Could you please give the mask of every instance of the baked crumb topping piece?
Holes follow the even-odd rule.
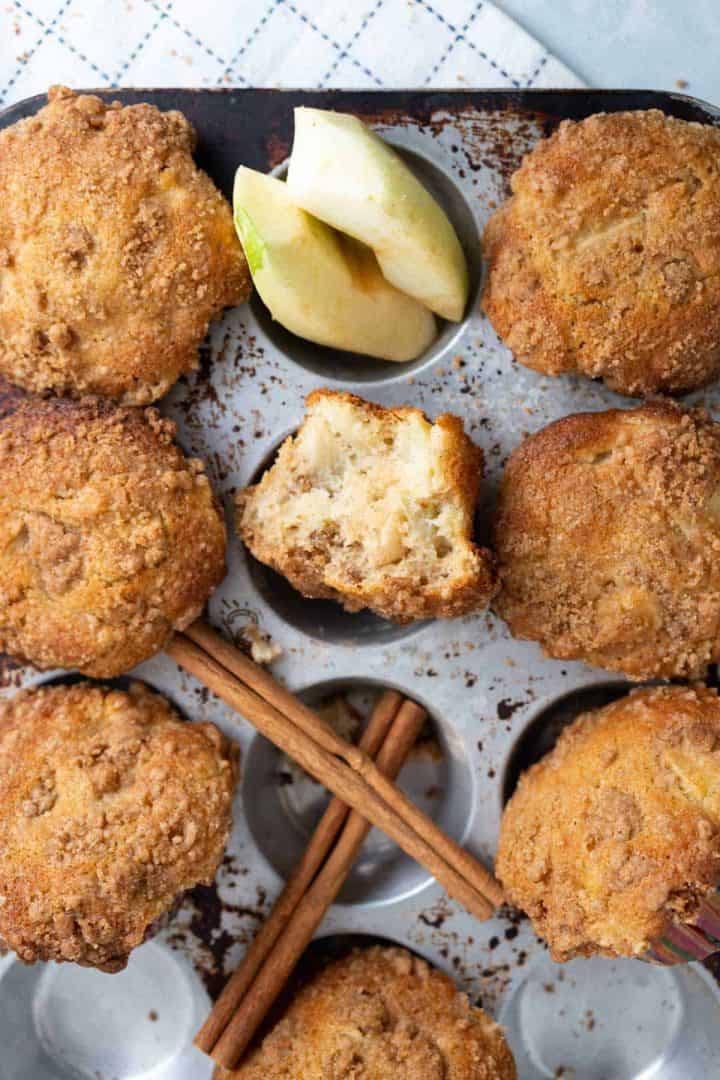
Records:
[[[136,410],[97,400],[43,399],[11,394],[0,411],[0,649],[42,668],[76,668],[88,675],[106,677],[126,672],[161,649],[175,630],[183,628],[199,615],[210,593],[223,577],[226,536],[223,518],[200,461],[186,458],[173,441],[176,426],[152,409]]]
[[[720,373],[720,130],[710,125],[691,123],[652,110],[595,115],[580,122],[564,121],[550,138],[541,141],[526,157],[512,179],[512,197],[488,222],[482,244],[490,268],[482,303],[497,332],[521,363],[549,375],[574,372],[602,378],[611,389],[635,396],[686,391],[715,380]]]
[[[701,410],[684,408],[669,402],[656,402],[633,409],[579,414],[560,419],[525,440],[511,455],[501,484],[494,529],[501,588],[494,605],[515,636],[538,641],[549,657],[581,660],[636,678],[700,677],[720,655],[720,426]]]
[[[639,689],[603,709],[583,714],[562,734],[554,750],[524,774],[503,815],[496,870],[511,900],[528,913],[537,932],[547,940],[557,961],[599,953],[610,956],[639,956],[674,923],[690,922],[701,900],[720,883],[720,701],[716,691],[701,686]]]
[[[231,826],[231,807],[237,771],[237,749],[211,724],[182,722],[165,699],[134,682],[127,691],[83,683],[26,690],[0,705],[0,937],[24,961],[71,961],[113,972],[125,967],[130,951],[142,942],[154,922],[168,912],[179,894],[201,882],[210,884],[221,859]]]
[[[482,471],[482,453],[464,433],[461,420],[446,413],[431,424],[418,408],[383,408],[347,393],[319,389],[307,398],[307,414],[297,434],[283,442],[275,461],[256,486],[245,489],[237,497],[236,525],[239,535],[255,557],[281,573],[305,596],[339,601],[349,612],[367,608],[399,623],[438,616],[451,617],[486,607],[494,590],[494,571],[491,553],[472,544],[473,517]]]
[[[237,1074],[245,1080],[376,1080],[393,1076],[400,1080],[515,1080],[517,1070],[501,1029],[481,1009],[471,1006],[466,995],[459,993],[451,979],[403,949],[374,947],[360,950],[329,965],[302,988],[258,1048],[251,1050]]]
[[[126,107],[54,86],[43,109],[0,133],[0,374],[26,389],[74,394],[96,393],[136,405],[149,403],[164,394],[178,378],[198,365],[198,349],[211,318],[248,297],[251,287],[247,265],[235,233],[230,206],[206,174],[194,165],[195,131],[180,112],[162,112],[147,103]]]

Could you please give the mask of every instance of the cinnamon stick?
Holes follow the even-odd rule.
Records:
[[[349,807],[335,795],[330,802],[315,830],[306,850],[289,877],[270,914],[263,924],[246,953],[240,965],[226,984],[206,1021],[194,1039],[194,1045],[206,1053],[210,1054],[278,938],[283,932],[292,914],[329,854],[333,844],[349,813]],[[376,757],[402,704],[402,697],[397,691],[386,691],[377,702],[359,743],[364,752]]]
[[[336,845],[325,864],[296,908],[283,933],[257,975],[212,1053],[213,1060],[227,1070],[235,1068],[271,1007],[277,998],[345,881],[371,826],[356,810],[349,816]],[[396,778],[425,721],[425,711],[413,701],[405,700],[377,757],[377,766],[386,775]]]
[[[184,633],[257,694],[294,722],[300,728],[331,753],[339,757],[364,778],[371,789],[377,793],[392,811],[394,815],[420,836],[425,847],[442,853],[444,862],[469,883],[476,892],[487,898],[485,919],[505,900],[501,885],[483,865],[448,836],[401,792],[393,782],[383,775],[372,760],[360,748],[339,737],[326,726],[314,712],[278,683],[265,671],[223,638],[203,620],[196,620]],[[431,869],[420,854],[404,848],[408,854]],[[447,887],[446,882],[431,870],[450,895],[459,900]],[[403,848],[403,842],[390,832],[393,839]]]
[[[226,667],[183,634],[176,634],[165,650],[168,654],[244,717],[320,782],[387,834],[409,855],[427,868],[448,894],[482,921],[493,914],[495,900],[489,901],[486,895],[503,896],[500,886],[490,874],[439,829],[385,778],[391,798],[378,794],[368,782],[366,765],[361,774],[346,762],[346,749],[350,744],[336,735],[305,706],[286,715],[248,687]],[[300,725],[299,716],[310,712],[313,731],[319,729],[326,745],[322,745]],[[376,776],[382,776],[371,761],[356,747],[352,747],[373,769]],[[295,706],[301,704],[288,695]],[[483,887],[478,887],[477,880],[483,881]],[[473,881],[467,880],[471,869]],[[327,743],[335,748],[328,752]]]

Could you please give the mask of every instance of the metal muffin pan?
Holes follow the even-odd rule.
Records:
[[[502,622],[490,614],[397,627],[367,613],[346,614],[337,605],[303,599],[280,578],[248,557],[232,529],[232,495],[266,468],[283,438],[301,423],[305,394],[320,386],[347,389],[385,405],[414,404],[433,417],[446,410],[457,414],[485,453],[486,473],[478,515],[478,535],[483,536],[505,460],[522,436],[567,413],[633,404],[580,377],[546,378],[515,364],[479,310],[481,229],[491,212],[507,195],[509,178],[525,152],[566,117],[579,118],[600,111],[656,107],[682,118],[720,124],[720,111],[683,95],[628,91],[401,91],[141,90],[100,91],[126,103],[145,101],[182,110],[199,131],[198,160],[229,197],[237,164],[281,172],[292,145],[292,108],[299,103],[357,113],[396,146],[440,199],[456,225],[471,265],[473,300],[463,324],[446,326],[428,354],[411,365],[393,365],[310,346],[274,324],[258,299],[230,313],[212,328],[198,372],[180,382],[159,407],[176,421],[183,448],[203,458],[227,512],[230,535],[227,578],[210,603],[209,620],[229,634],[253,620],[283,649],[273,673],[311,702],[338,688],[350,688],[365,708],[378,687],[395,686],[427,706],[439,748],[417,753],[403,774],[403,784],[456,839],[487,862],[493,858],[502,807],[520,769],[546,751],[561,726],[583,709],[604,702],[627,685],[590,666],[544,659],[536,645],[513,640]],[[58,1076],[174,1078],[209,1078],[211,1064],[188,1045],[199,1019],[237,962],[303,846],[323,800],[323,790],[294,771],[283,756],[164,656],[155,657],[134,673],[167,696],[190,718],[215,721],[242,745],[243,767],[231,843],[214,886],[193,891],[168,929],[134,954],[127,975],[112,976],[52,965],[23,969],[11,958],[0,959],[0,1080],[38,1080]],[[555,966],[523,917],[508,910],[481,924],[448,899],[426,873],[373,830],[350,879],[316,936],[320,939],[382,938],[411,948],[450,974],[507,1027],[522,1079],[563,1076],[595,1080],[720,1077],[720,995],[714,978],[701,965],[664,969],[633,961],[590,960]],[[5,695],[53,676],[1,662]],[[44,101],[36,97],[4,111],[0,127],[36,111]],[[720,406],[714,388],[691,399]]]

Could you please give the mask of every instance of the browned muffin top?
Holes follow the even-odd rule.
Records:
[[[51,90],[46,108],[0,132],[0,375],[26,388],[80,394],[91,392],[114,397],[128,404],[145,404],[158,398],[184,373],[197,366],[199,346],[210,320],[226,306],[243,301],[250,292],[250,278],[226,200],[193,162],[194,130],[180,112],[163,113],[147,103],[125,108],[58,87]]]
[[[127,692],[83,683],[24,691],[0,703],[0,936],[26,963],[41,960],[73,961],[112,972],[125,966],[130,951],[141,942],[152,922],[169,910],[178,894],[198,883],[212,881],[229,835],[237,753],[214,725],[183,723],[163,698],[135,682]]]
[[[236,1074],[246,1080],[402,1080],[515,1080],[517,1070],[501,1030],[481,1009],[471,1006],[466,996],[458,992],[452,980],[402,949],[374,947],[357,951],[325,968],[295,996],[279,1021],[257,1049],[251,1052]]]
[[[687,390],[716,379],[720,371],[720,131],[711,126],[685,122],[655,110],[596,115],[580,122],[565,122],[527,156],[512,180],[513,197],[489,220],[483,241],[490,271],[482,303],[496,330],[521,363],[551,375],[576,371],[592,377],[602,377],[611,389],[634,395]]]
[[[173,441],[175,426],[151,409],[139,411],[93,400],[19,398],[10,400],[0,422],[0,648],[41,668],[77,668],[89,675],[110,676],[126,671],[161,649],[175,629],[182,629],[200,613],[211,591],[224,576],[225,527],[201,462],[186,458]]]
[[[670,403],[653,403],[631,410],[581,414],[562,418],[524,441],[510,457],[501,487],[494,530],[502,588],[494,603],[515,636],[537,640],[550,657],[582,660],[638,678],[703,675],[708,664],[720,659],[720,426],[699,410],[684,409]]]
[[[677,686],[637,690],[603,709],[583,714],[564,732],[554,750],[522,777],[503,817],[496,869],[510,899],[529,914],[537,932],[547,940],[556,961],[595,954],[638,956],[674,922],[690,922],[700,900],[720,882],[720,701],[715,690]]]

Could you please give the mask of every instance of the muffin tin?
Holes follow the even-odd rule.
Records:
[[[338,353],[302,342],[273,323],[257,297],[213,326],[198,372],[180,382],[159,407],[177,421],[182,446],[205,459],[215,489],[225,502],[231,534],[227,578],[210,603],[209,620],[230,635],[253,621],[284,651],[272,671],[311,703],[335,691],[349,692],[364,711],[380,687],[394,686],[425,704],[435,737],[424,742],[402,774],[402,784],[450,834],[482,859],[492,860],[504,800],[511,792],[519,772],[549,748],[561,727],[584,709],[605,703],[628,687],[596,668],[544,659],[536,645],[513,640],[502,622],[490,614],[397,627],[367,613],[347,614],[334,604],[303,599],[273,572],[251,560],[231,531],[232,493],[266,469],[280,443],[301,422],[305,394],[322,385],[353,391],[385,405],[412,404],[434,415],[455,412],[485,453],[486,475],[478,516],[478,536],[483,539],[504,461],[523,435],[571,412],[632,404],[595,383],[570,376],[551,380],[515,364],[478,309],[482,270],[478,239],[488,215],[506,197],[509,177],[526,151],[564,117],[579,118],[600,111],[656,107],[684,119],[720,124],[720,111],[683,95],[624,91],[292,91],[224,90],[102,90],[102,96],[181,109],[199,131],[198,160],[229,197],[237,164],[282,173],[292,141],[292,108],[299,104],[353,112],[380,129],[440,199],[457,228],[471,266],[473,303],[462,325],[446,324],[428,354],[412,364],[396,365]],[[239,741],[244,759],[233,836],[216,884],[189,895],[170,927],[136,953],[121,977],[48,964],[25,970],[9,956],[0,961],[0,1080],[37,1080],[60,1076],[201,1080],[212,1073],[210,1062],[189,1046],[192,1035],[299,856],[323,803],[324,792],[163,655],[137,668],[137,676],[164,693],[190,718],[214,721]],[[373,830],[342,893],[317,934],[327,947],[372,937],[404,944],[443,969],[506,1025],[521,1077],[656,1078],[685,1080],[720,1075],[720,992],[711,974],[698,963],[665,969],[633,961],[590,960],[555,966],[525,920],[510,910],[479,924],[446,897],[424,871]],[[0,659],[3,694],[52,678]],[[2,127],[32,113],[44,102],[34,97],[0,115]],[[691,398],[719,405],[714,389]]]

